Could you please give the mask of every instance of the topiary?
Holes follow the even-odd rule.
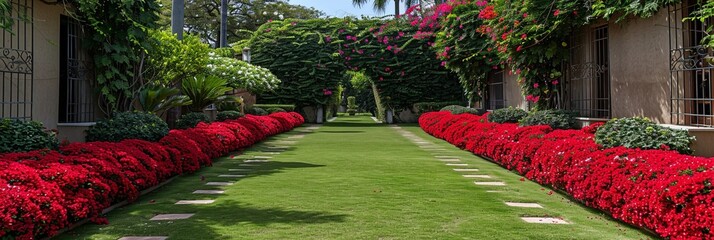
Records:
[[[269,113],[283,112],[287,112],[286,110],[282,108],[277,108],[277,107],[275,108],[268,108],[266,111]]]
[[[175,128],[180,129],[186,129],[195,127],[197,124],[201,122],[210,123],[210,121],[207,115],[203,113],[197,112],[191,112],[178,117],[180,118],[176,121]]]
[[[0,153],[17,152],[23,152],[47,148],[50,149],[56,149],[58,146],[58,140],[55,133],[47,130],[43,127],[42,123],[34,121],[24,121],[13,119],[0,119]]]
[[[456,115],[465,113],[478,115],[482,115],[486,112],[483,110],[475,109],[461,106],[457,105],[450,105],[441,109],[441,111],[448,111]]]
[[[246,113],[253,115],[264,116],[270,114],[265,109],[258,107],[253,107],[246,110]]]
[[[511,107],[500,109],[495,110],[488,115],[489,122],[500,123],[518,123],[522,119],[528,116],[528,112],[524,110]]]
[[[237,119],[244,116],[245,115],[237,111],[223,111],[218,113],[216,119],[219,121],[223,121]]]
[[[111,118],[98,121],[95,126],[91,127],[87,132],[86,140],[89,142],[95,141],[118,142],[127,139],[140,139],[150,141],[157,141],[168,134],[169,130],[168,125],[160,118],[153,114],[144,112],[124,112],[117,113]]]
[[[646,118],[637,118],[632,118],[612,119],[598,129],[595,134],[596,142],[606,148],[621,146],[629,148],[651,149],[674,150],[684,154],[690,154],[694,151],[689,147],[695,138],[691,136],[684,130],[677,130],[660,126]]]
[[[525,117],[518,122],[522,126],[548,125],[555,129],[572,129],[577,128],[577,123],[575,119],[575,113],[573,112],[562,110],[543,110],[530,113]]]

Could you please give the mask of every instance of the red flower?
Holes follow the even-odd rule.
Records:
[[[558,9],[556,9],[553,14],[554,16],[558,16],[560,14],[560,10]]]

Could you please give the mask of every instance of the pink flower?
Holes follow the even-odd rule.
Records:
[[[447,61],[442,61],[441,64],[442,67],[445,67],[447,63],[445,62]]]
[[[553,14],[554,16],[558,16],[560,14],[560,10],[558,9],[556,9]]]
[[[522,46],[519,45],[516,50],[518,52],[522,51]]]
[[[329,43],[331,42],[331,37],[330,36],[326,36],[325,41]]]
[[[551,83],[554,85],[558,85],[559,81],[556,79],[557,80],[553,80]]]
[[[476,2],[476,5],[480,7],[483,7],[487,5],[487,1],[483,0],[480,0]]]
[[[533,88],[538,88],[539,86],[539,84],[538,83],[534,83],[533,86]]]

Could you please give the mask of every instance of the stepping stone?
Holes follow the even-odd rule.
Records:
[[[460,163],[447,163],[446,166],[468,166],[468,164]]]
[[[463,177],[468,178],[483,178],[488,179],[492,178],[491,176],[487,175],[463,175]]]
[[[123,237],[118,240],[165,240],[169,238],[166,236],[129,236],[127,237]]]
[[[226,178],[239,178],[246,177],[246,175],[220,175],[217,177]]]
[[[293,135],[295,136],[286,137],[289,139],[300,139],[305,137],[305,135]]]
[[[257,159],[271,159],[274,157],[268,156],[255,156],[252,158]]]
[[[286,146],[270,146],[266,148],[269,148],[267,149],[283,150],[290,148]]]
[[[209,182],[204,185],[211,186],[229,186],[234,184],[230,182]]]
[[[438,159],[439,161],[446,162],[460,162],[460,159]]]
[[[485,192],[492,193],[501,193],[506,191],[498,191],[494,190],[490,190]]]
[[[204,205],[213,203],[216,200],[181,200],[177,202],[174,204],[183,205]]]
[[[251,159],[253,160],[245,160],[244,163],[266,163],[270,161],[266,160],[257,160]]]
[[[521,217],[521,219],[528,223],[548,224],[571,224],[559,218],[545,217]]]
[[[197,190],[192,193],[194,194],[208,194],[213,195],[222,194],[226,191],[220,190]]]
[[[527,203],[509,202],[505,202],[506,205],[513,207],[530,208],[543,208],[540,204],[534,203]]]
[[[477,172],[480,170],[478,169],[453,169],[454,171],[459,172]]]
[[[161,215],[157,215],[150,219],[152,221],[161,221],[174,220],[178,220],[187,219],[193,216],[195,214],[159,214]]]
[[[239,166],[244,167],[257,167],[260,165],[252,164],[239,164]]]
[[[504,186],[507,185],[503,182],[474,182],[475,185],[484,186]]]
[[[230,169],[227,171],[232,172],[248,172],[253,170],[251,169]]]
[[[278,155],[282,153],[280,152],[270,152],[262,151],[261,154],[276,155]]]

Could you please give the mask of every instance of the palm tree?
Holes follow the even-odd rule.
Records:
[[[397,17],[398,18],[401,13],[400,10],[400,2],[404,2],[405,7],[409,7],[422,2],[422,0],[393,0],[395,5],[395,17]],[[387,4],[390,0],[373,0],[373,6],[375,10],[380,11],[380,12],[385,11]],[[360,7],[364,5],[369,1],[367,0],[351,0],[353,1],[353,5]],[[443,0],[437,0],[436,1],[440,2]],[[430,1],[426,1],[424,2],[428,2]]]

